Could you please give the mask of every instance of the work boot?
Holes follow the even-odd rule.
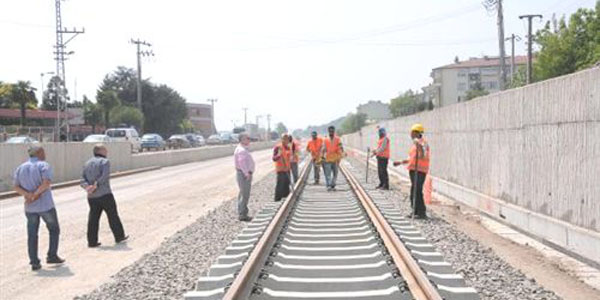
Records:
[[[41,264],[33,264],[35,265],[31,265],[31,269],[32,271],[36,271],[41,269]]]
[[[249,216],[242,216],[244,217],[239,217],[239,221],[246,222],[250,222],[253,218]]]
[[[61,258],[58,256],[55,257],[49,258],[48,257],[46,262],[49,264],[61,264],[65,262],[66,260]]]

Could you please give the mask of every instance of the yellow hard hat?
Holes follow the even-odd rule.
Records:
[[[422,124],[418,123],[415,123],[413,126],[412,124],[411,131],[416,131],[422,133],[425,131],[425,130]]]

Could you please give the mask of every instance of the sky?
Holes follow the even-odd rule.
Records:
[[[496,15],[485,10],[480,0],[425,0],[419,1],[365,0],[174,0],[166,1],[144,0],[67,0],[62,2],[63,27],[85,29],[85,33],[76,37],[68,44],[67,51],[75,51],[66,64],[66,77],[71,99],[80,99],[84,94],[93,99],[103,77],[120,66],[136,68],[135,46],[128,41],[139,38],[150,43],[155,56],[143,59],[142,75],[155,83],[164,83],[175,89],[190,103],[207,103],[206,99],[217,98],[215,106],[216,123],[218,130],[231,130],[234,123],[238,125],[244,122],[244,107],[248,108],[248,122],[255,122],[257,115],[272,114],[271,126],[281,121],[291,129],[322,124],[351,112],[361,103],[371,100],[387,101],[408,89],[419,90],[432,81],[429,75],[432,68],[452,63],[456,55],[461,59],[485,55],[498,55]],[[42,84],[40,73],[54,71],[56,67],[52,52],[55,41],[55,0],[0,0],[3,4],[0,13],[0,81],[29,80],[39,90]],[[544,20],[533,21],[534,30],[542,27],[555,13],[558,17],[571,14],[579,7],[593,8],[596,0],[504,0],[505,35],[516,34],[523,38],[516,46],[517,55],[525,55],[526,21],[517,18],[522,14],[543,14]],[[266,117],[260,119],[260,126],[266,126]],[[510,56],[510,42],[506,43],[506,52]],[[51,75],[42,78],[46,85]]]

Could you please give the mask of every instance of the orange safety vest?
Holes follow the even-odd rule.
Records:
[[[418,139],[418,142],[425,153],[419,152],[418,162],[417,159],[417,146],[413,143],[409,152],[409,162],[406,169],[424,173],[428,173],[429,169],[430,161],[430,150],[429,146],[427,142],[424,138]]]
[[[291,149],[286,149],[281,143],[277,145],[276,145],[274,149],[278,149],[279,159],[274,162],[276,172],[289,172],[291,167],[290,168],[291,156]]]
[[[325,158],[326,162],[338,162],[341,160],[342,156],[341,142],[339,137],[338,136],[334,136],[333,141],[329,136],[325,138],[325,147],[326,153]]]
[[[317,139],[311,139],[308,143],[306,148],[308,152],[310,152],[313,159],[320,159],[323,141],[323,139],[319,137],[315,138]]]
[[[292,143],[293,143],[293,147],[292,152],[291,162],[296,163],[300,162],[299,161],[300,145],[297,141],[294,140]]]
[[[390,141],[387,137],[383,137],[379,139],[377,149],[380,149],[384,141],[387,139],[386,147],[385,147],[383,151],[376,154],[378,158],[379,157],[386,158],[390,158]]]

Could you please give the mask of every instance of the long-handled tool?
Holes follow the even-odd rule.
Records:
[[[365,183],[368,183],[369,166],[369,164],[370,148],[371,147],[367,147],[366,164],[366,174]]]

